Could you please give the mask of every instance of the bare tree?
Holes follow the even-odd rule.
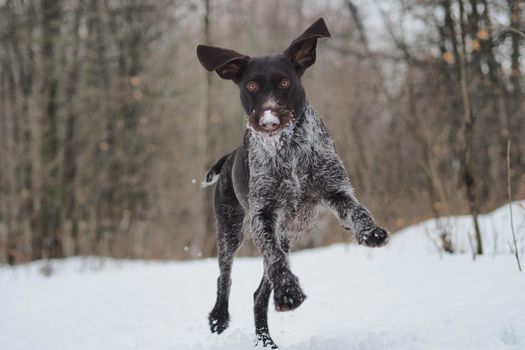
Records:
[[[510,218],[510,222],[511,230],[513,241],[512,240],[513,246],[513,251],[516,258],[517,263],[519,271],[522,271],[519,253],[517,242],[516,234],[514,229],[514,225],[512,205],[512,201],[511,182],[510,177],[511,179],[511,162],[510,158],[511,148],[511,141],[509,140],[507,144],[507,167],[508,179],[507,181],[508,185],[507,189],[508,195],[508,201]]]
[[[461,32],[461,42],[460,61],[459,65],[460,69],[460,81],[463,106],[463,136],[464,140],[463,153],[463,175],[466,188],[468,204],[474,227],[476,243],[476,253],[479,255],[483,254],[483,248],[480,229],[478,220],[479,208],[477,201],[475,189],[475,179],[473,171],[473,149],[474,127],[475,119],[472,115],[469,94],[469,86],[466,68],[466,42],[465,13],[463,0],[458,0],[460,12],[459,17]]]
[[[206,74],[204,103],[205,105],[205,153],[206,157],[205,168],[205,172],[209,170],[218,159],[215,151],[220,139],[217,117],[213,110],[212,97],[212,74]],[[213,209],[213,189],[211,188],[204,191],[204,199],[205,233],[201,244],[202,253],[206,256],[210,256],[216,253],[215,240],[215,217]],[[204,44],[211,45],[211,19],[212,17],[210,0],[204,0],[203,35]]]

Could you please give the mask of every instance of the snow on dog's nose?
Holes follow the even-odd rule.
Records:
[[[260,118],[259,122],[259,126],[264,130],[268,132],[274,131],[279,127],[280,123],[280,121],[278,117],[270,110],[266,110],[262,115]]]

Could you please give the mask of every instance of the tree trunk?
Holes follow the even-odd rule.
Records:
[[[75,11],[73,28],[72,32],[73,42],[72,62],[68,77],[66,92],[66,101],[68,101],[66,116],[63,161],[62,184],[64,192],[61,210],[62,224],[70,222],[70,232],[73,243],[73,255],[80,255],[80,246],[78,234],[79,226],[76,189],[77,161],[76,125],[77,123],[77,107],[73,102],[77,92],[77,87],[79,83],[79,74],[80,68],[79,55],[80,37],[79,32],[80,22],[83,11],[83,7],[80,3]]]
[[[508,0],[511,30],[510,34],[512,50],[511,53],[511,71],[510,80],[512,87],[508,101],[508,123],[510,138],[515,146],[510,160],[515,164],[520,164],[524,150],[523,145],[523,135],[525,132],[525,128],[523,120],[523,116],[525,112],[523,108],[524,106],[523,102],[524,96],[522,86],[521,58],[520,49],[523,49],[523,45],[525,34],[523,34],[521,25],[522,21],[522,10],[520,4],[524,3],[518,0]]]
[[[216,161],[213,151],[217,147],[219,138],[217,134],[218,130],[217,125],[214,125],[212,118],[212,74],[206,73],[205,94],[205,131],[206,135],[205,154],[206,159],[205,166],[205,173],[213,166]],[[197,248],[202,249],[202,255],[207,256],[213,256],[216,252],[216,226],[213,203],[214,193],[213,188],[209,188],[204,191],[205,232],[202,246]],[[204,0],[205,6],[204,21],[204,44],[210,45],[211,30],[210,19],[211,15],[210,0]]]
[[[466,41],[465,18],[465,13],[463,4],[463,0],[458,0],[460,9],[460,18],[459,18],[461,30],[461,50],[459,66],[460,66],[460,84],[463,106],[463,135],[464,139],[463,152],[463,178],[465,184],[469,209],[474,224],[476,244],[476,254],[480,255],[483,254],[483,249],[480,229],[478,221],[479,207],[476,196],[475,178],[473,172],[473,142],[474,122],[469,97],[468,84],[468,80],[466,68]]]
[[[40,210],[40,228],[44,242],[44,257],[57,258],[63,257],[63,249],[62,242],[63,234],[60,230],[60,214],[61,188],[59,183],[60,173],[57,159],[60,145],[59,136],[59,106],[58,102],[59,84],[57,74],[56,59],[57,39],[60,33],[61,10],[62,5],[60,0],[42,0],[41,10],[43,14],[42,31],[43,36],[42,51],[43,73],[43,82],[40,89],[44,102],[44,106],[42,122],[43,128],[43,135],[41,153],[42,161],[44,166],[42,196]],[[36,249],[37,259],[40,253]]]

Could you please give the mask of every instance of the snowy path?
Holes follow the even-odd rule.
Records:
[[[428,221],[404,230],[393,238],[388,247],[374,250],[352,245],[340,245],[292,254],[292,269],[298,276],[308,298],[297,311],[281,313],[270,311],[269,324],[273,338],[282,349],[309,350],[456,349],[460,350],[479,349],[525,349],[525,273],[518,273],[513,255],[490,253],[473,262],[468,254],[439,257],[427,237],[436,235],[436,222]],[[97,264],[99,260],[74,258],[60,263],[51,277],[45,278],[37,271],[43,263],[39,262],[13,268],[0,268],[0,350],[78,350],[160,349],[181,350],[244,350],[253,348],[253,331],[252,296],[262,274],[261,258],[237,258],[234,264],[230,307],[231,321],[229,329],[219,336],[209,333],[206,316],[214,304],[218,267],[215,259],[181,263],[108,261],[102,269],[85,268],[86,263]],[[486,241],[491,243],[492,251],[506,251],[510,233],[508,208],[503,207],[480,218]],[[452,231],[454,244],[467,250],[464,232],[471,232],[471,221],[464,217],[451,217],[443,221]],[[521,248],[525,243],[525,201],[515,205],[515,220]]]
[[[405,255],[389,250],[369,250],[359,247],[336,246],[295,254],[292,259],[293,269],[300,278],[308,298],[300,308],[290,313],[270,312],[270,325],[275,340],[282,349],[324,349],[525,349],[525,274],[519,274],[511,256],[485,257],[473,263],[468,256],[448,256],[440,261],[438,256]],[[249,349],[253,348],[252,293],[258,284],[261,271],[260,259],[236,259],[233,276],[230,328],[220,336],[209,334],[206,317],[214,302],[215,280],[218,270],[213,260],[184,263],[109,262],[103,270],[80,272],[80,259],[71,259],[51,278],[42,277],[35,272],[35,266],[0,271],[0,349],[7,349],[223,349]]]

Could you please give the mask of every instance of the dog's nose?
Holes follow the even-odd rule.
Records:
[[[266,131],[272,131],[276,130],[279,126],[280,125],[280,121],[278,117],[271,111],[270,110],[266,110],[261,117],[259,121],[259,123],[260,127]]]

